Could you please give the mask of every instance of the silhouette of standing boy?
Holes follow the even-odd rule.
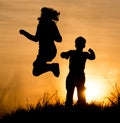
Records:
[[[55,57],[57,53],[57,50],[54,41],[59,42],[63,41],[62,40],[62,38],[57,27],[56,22],[60,20],[59,19],[60,12],[58,12],[55,10],[51,8],[43,7],[41,10],[41,17],[38,18],[39,22],[37,26],[36,34],[34,35],[33,35],[22,29],[18,32],[26,37],[31,40],[35,42],[39,42],[39,49],[38,54],[36,59],[33,63],[33,70],[32,72],[34,76],[38,76],[46,72],[51,71],[52,71],[55,76],[58,77],[60,73],[59,68],[59,64],[57,63],[48,63],[46,62],[51,62]]]
[[[82,105],[86,104],[86,101],[84,93],[85,89],[85,85],[84,87],[85,81],[85,72],[84,74],[85,64],[87,59],[92,60],[96,59],[95,58],[95,54],[94,52],[90,47],[88,51],[89,52],[85,52],[84,53],[83,48],[85,48],[86,40],[84,37],[80,36],[75,39],[75,44],[76,50],[70,50],[66,52],[62,52],[61,55],[62,58],[69,59],[69,72],[66,79],[66,88],[67,92],[66,97],[65,106],[69,107],[73,105],[73,95],[75,87],[77,88],[77,96],[78,98],[77,103],[78,105]]]

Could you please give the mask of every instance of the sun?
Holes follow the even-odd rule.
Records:
[[[86,83],[85,87],[86,85],[86,90],[85,94],[86,96],[86,100],[88,103],[92,101],[100,101],[104,96],[103,90],[101,85],[97,83],[89,82],[87,83]]]
[[[97,101],[95,102],[99,101],[97,102],[102,102],[102,98],[103,98],[105,93],[104,92],[102,88],[103,88],[103,86],[97,83],[91,82],[89,81],[88,83],[87,81],[85,85],[86,89],[85,93],[86,97],[86,102],[88,103],[92,103],[90,102]],[[77,99],[77,91],[75,87],[74,94],[74,96],[73,97],[75,102]]]
[[[90,85],[86,85],[86,93],[85,91],[86,95],[86,100],[89,101],[93,100],[100,95],[100,91],[99,93],[97,86],[93,87],[95,86]]]

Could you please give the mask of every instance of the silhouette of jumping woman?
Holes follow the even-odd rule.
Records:
[[[66,52],[63,52],[60,54],[62,58],[69,59],[69,72],[66,78],[66,89],[67,91],[65,105],[67,107],[71,107],[73,104],[73,97],[75,86],[77,89],[77,95],[78,99],[77,101],[77,105],[81,106],[85,104],[86,104],[86,100],[84,92],[85,92],[85,85],[84,87],[85,81],[85,72],[84,74],[85,64],[87,59],[92,60],[96,59],[95,58],[95,54],[94,51],[90,48],[89,47],[88,52],[84,52],[83,49],[84,47],[85,49],[86,39],[84,37],[80,36],[75,39],[75,44],[76,50],[70,50]]]
[[[44,73],[49,71],[53,72],[54,76],[58,77],[60,73],[59,66],[59,64],[57,63],[49,63],[47,62],[51,62],[55,57],[57,53],[57,50],[54,41],[59,42],[63,41],[57,26],[56,23],[59,19],[60,12],[58,12],[55,10],[51,8],[43,7],[41,10],[41,17],[38,18],[39,23],[38,23],[35,35],[30,34],[30,33],[22,29],[19,30],[20,34],[24,35],[26,37],[31,40],[35,42],[39,42],[39,47],[38,54],[36,59],[33,63],[33,70],[32,72],[34,76],[38,76]]]

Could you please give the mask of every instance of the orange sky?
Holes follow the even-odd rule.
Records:
[[[113,85],[115,82],[119,82],[120,70],[120,60],[119,53],[120,47],[119,43],[120,39],[120,1],[118,0],[99,0],[101,1],[95,0],[67,0],[63,1],[59,0],[30,0],[1,0],[0,3],[0,60],[0,96],[1,108],[5,106],[12,107],[21,104],[25,104],[27,99],[31,103],[36,103],[41,97],[46,92],[53,93],[57,90],[59,95],[63,100],[65,97],[65,81],[68,71],[68,61],[60,58],[60,52],[75,48],[74,47],[74,41],[76,37],[80,35],[84,36],[87,40],[86,49],[85,47],[86,52],[90,47],[95,51],[96,55],[96,60],[92,61],[87,61],[86,68],[86,77],[88,85],[92,85],[96,87],[100,91],[102,95],[107,94],[111,88],[110,81]],[[40,16],[40,9],[45,6],[51,7],[61,12],[60,20],[57,24],[63,39],[62,43],[55,43],[58,49],[58,53],[54,61],[59,62],[60,66],[61,73],[59,78],[55,78],[51,72],[46,73],[38,77],[34,77],[32,74],[32,64],[36,57],[38,48],[38,44],[28,40],[24,37],[19,34],[19,29],[23,28],[24,29],[33,34],[35,33],[37,24],[37,17]],[[10,104],[11,106],[7,105]]]

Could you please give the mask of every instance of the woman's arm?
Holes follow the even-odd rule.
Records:
[[[37,37],[33,35],[22,29],[21,30],[20,28],[19,33],[23,35],[27,38],[35,42],[39,41],[38,40]]]
[[[56,23],[53,22],[53,29],[52,29],[54,32],[54,40],[58,42],[61,42],[62,41],[62,37],[56,24]]]

